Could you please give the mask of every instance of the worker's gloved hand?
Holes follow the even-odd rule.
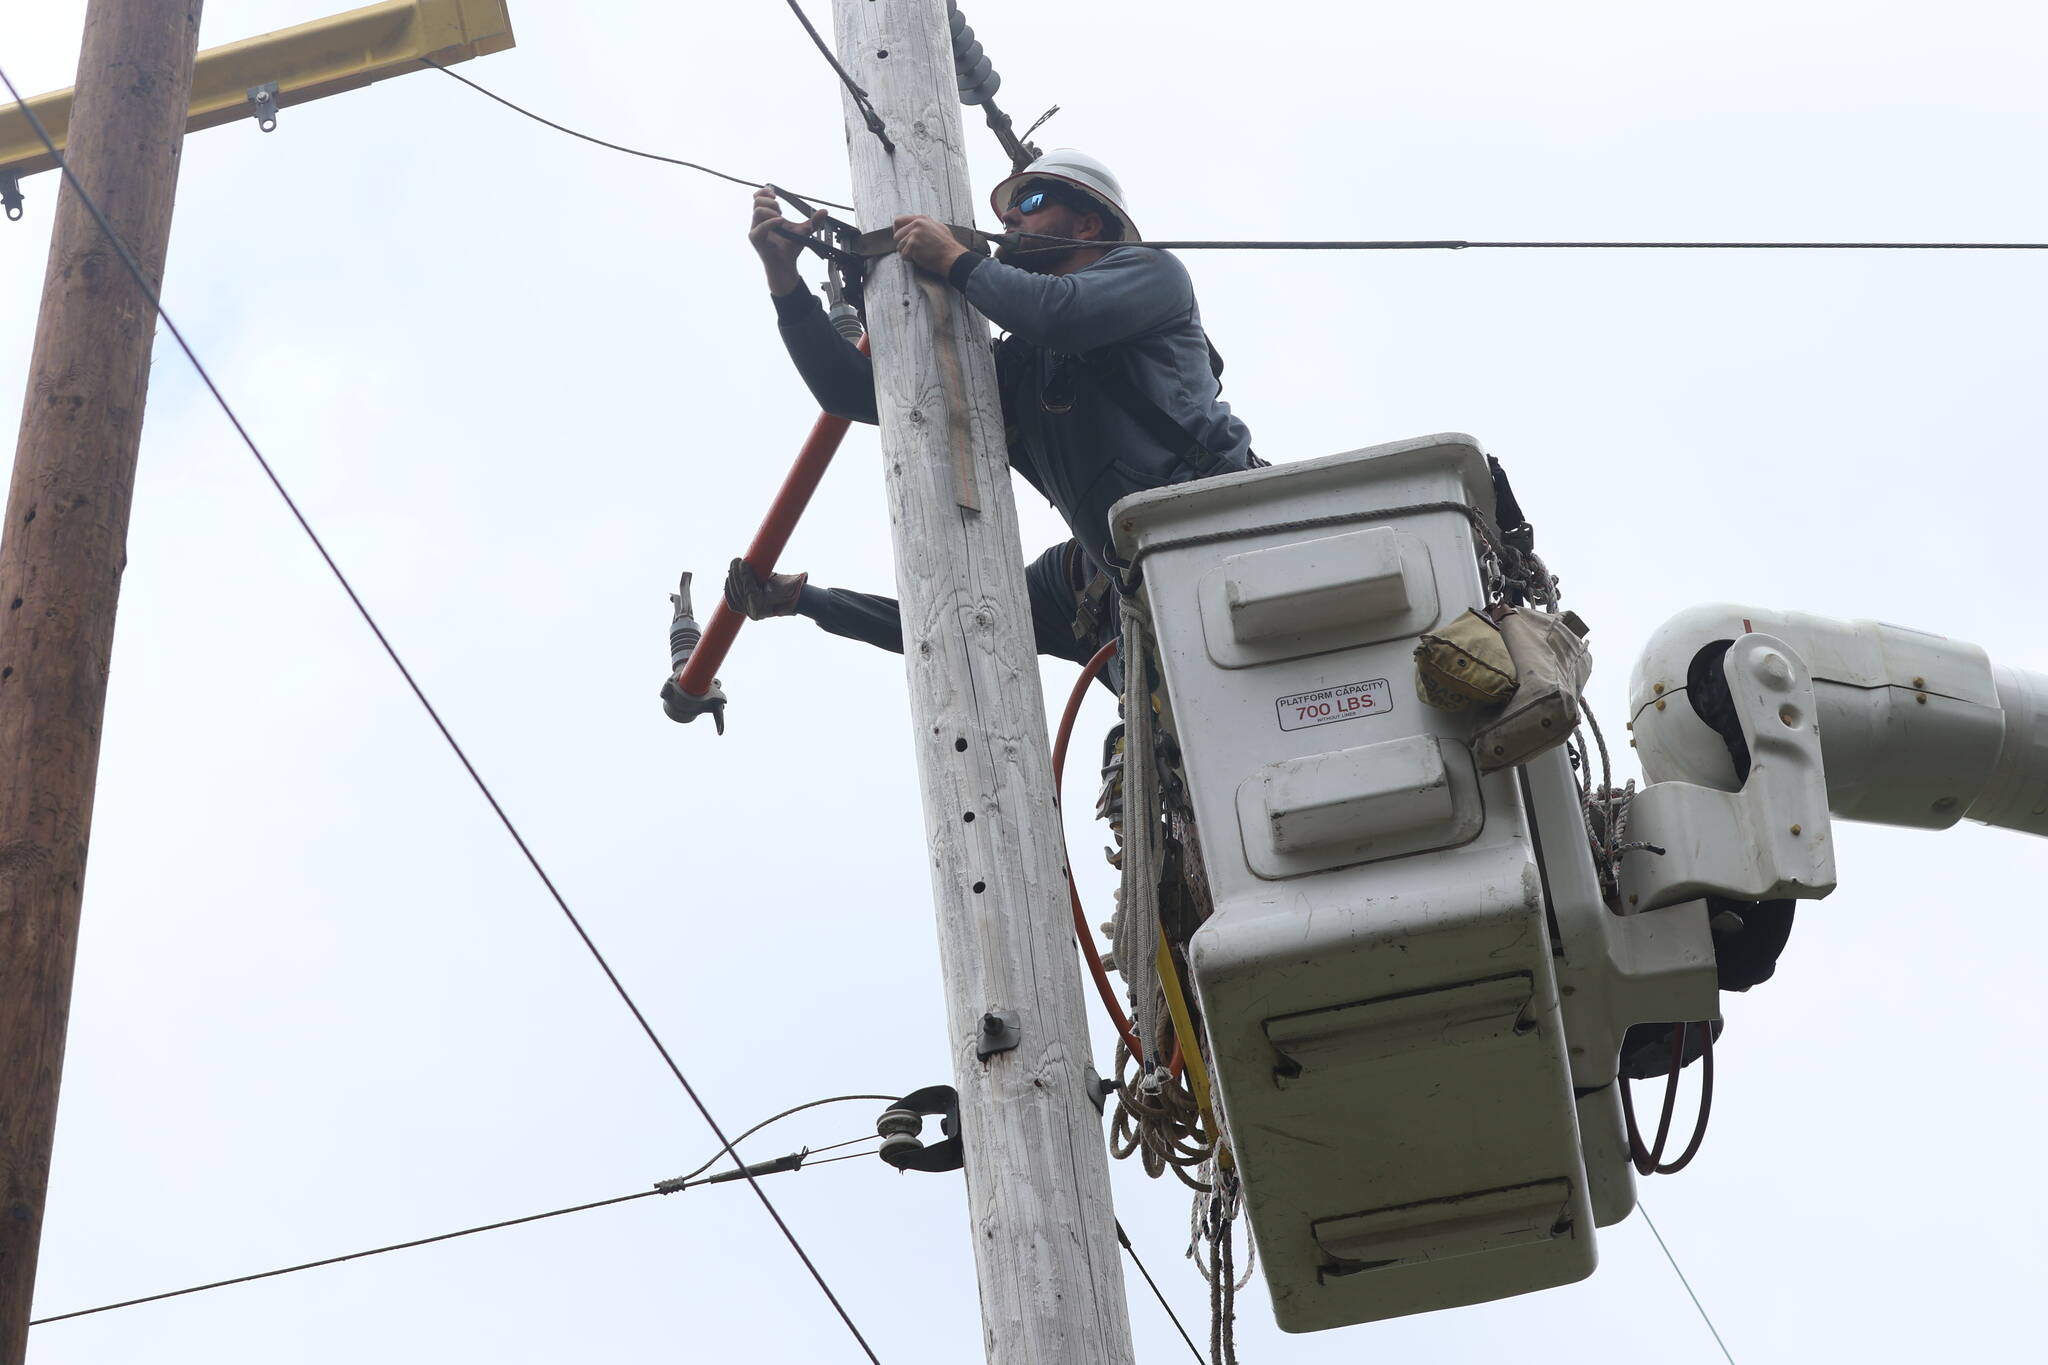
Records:
[[[755,192],[748,236],[766,271],[771,294],[783,295],[804,288],[795,263],[804,249],[804,239],[821,226],[829,215],[821,208],[804,221],[793,221],[783,217],[778,196],[765,185]]]
[[[925,215],[902,215],[893,220],[894,241],[898,252],[917,266],[943,280],[955,262],[969,253],[954,237],[950,228]]]
[[[729,607],[750,620],[760,620],[768,617],[793,615],[796,611],[801,591],[807,580],[807,573],[771,574],[765,582],[757,576],[742,557],[731,561],[724,589],[724,600]]]

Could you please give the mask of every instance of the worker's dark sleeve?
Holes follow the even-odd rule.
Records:
[[[1187,314],[1195,302],[1191,282],[1182,263],[1162,251],[1134,246],[1117,249],[1082,270],[1063,276],[1041,275],[977,256],[973,265],[957,263],[947,278],[992,322],[1032,343],[1061,353],[1078,354],[1125,341],[1154,330]]]
[[[870,644],[899,654],[903,652],[899,604],[893,598],[841,589],[822,588],[806,583],[800,591],[797,611],[830,633]]]
[[[818,298],[802,288],[785,295],[773,295],[780,333],[792,360],[822,410],[835,416],[872,424],[878,422],[871,360],[838,334],[829,321]]]
[[[1067,543],[1048,550],[1025,569],[1037,653],[1086,663],[1095,646],[1076,640],[1071,629],[1078,603],[1066,570]],[[807,585],[801,589],[797,611],[830,633],[866,643],[897,653],[903,652],[899,603],[894,598],[848,590]]]

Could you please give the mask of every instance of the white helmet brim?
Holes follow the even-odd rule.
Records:
[[[990,194],[991,206],[999,221],[1019,187],[1034,181],[1053,181],[1072,186],[1104,209],[1121,226],[1123,242],[1142,242],[1142,235],[1124,204],[1121,186],[1112,172],[1097,159],[1072,149],[1056,149],[1039,158],[1024,169],[1000,182]]]

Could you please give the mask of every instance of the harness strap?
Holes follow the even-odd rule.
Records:
[[[1098,351],[1077,357],[1108,396],[1162,448],[1176,452],[1202,475],[1216,474],[1231,468],[1226,461],[1146,394],[1140,391],[1114,362]],[[1222,360],[1211,343],[1209,350],[1212,374],[1220,380]],[[1248,450],[1248,468],[1266,468],[1266,463]]]

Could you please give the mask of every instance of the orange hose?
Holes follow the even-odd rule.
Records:
[[[1133,1026],[1121,1008],[1095,945],[1071,871],[1071,860],[1067,853],[1063,819],[1061,829],[1062,849],[1076,939],[1089,968],[1099,994],[1115,1028],[1133,1057],[1142,1060],[1144,1053],[1137,1040]],[[1117,650],[1119,641],[1112,639],[1101,647],[1084,667],[1069,697],[1058,728],[1053,748],[1057,802],[1062,796],[1065,762],[1073,728],[1088,687]]]

